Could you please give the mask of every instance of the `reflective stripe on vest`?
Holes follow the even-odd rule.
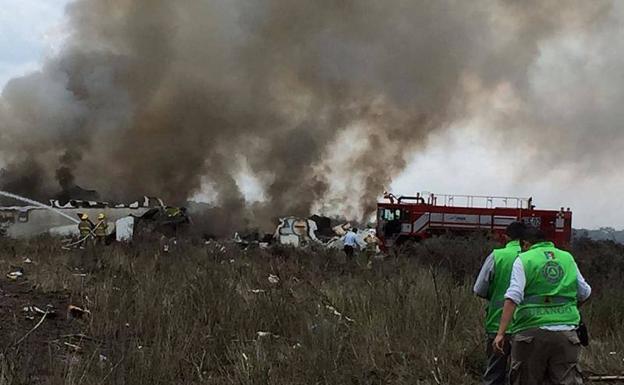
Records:
[[[100,221],[95,229],[95,234],[98,236],[106,236],[107,234],[107,230],[108,226],[107,222],[103,221]]]
[[[535,245],[527,252],[520,254],[519,258],[522,262],[526,278],[525,299],[516,309],[513,321],[510,329],[515,332],[552,325],[579,325],[580,317],[577,306],[578,275],[576,265],[571,254],[555,248],[552,242],[544,242]]]
[[[83,221],[81,221],[78,226],[80,232],[83,236],[89,234],[91,230],[91,226],[89,222]]]
[[[522,303],[525,304],[563,304],[575,301],[575,299],[567,297],[559,296],[532,296],[524,299]]]
[[[525,298],[522,303],[525,304],[564,304],[571,301],[572,299],[567,297],[557,296],[530,296],[532,297]],[[492,302],[490,306],[496,309],[503,309],[505,300],[499,300],[501,301]]]

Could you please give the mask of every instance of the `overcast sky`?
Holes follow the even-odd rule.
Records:
[[[58,46],[62,40],[63,32],[64,9],[69,0],[2,0],[2,7],[0,7],[0,63],[0,85],[4,85],[12,77],[22,75],[34,70],[40,66],[45,56],[51,54]]]
[[[578,175],[574,170],[563,165],[536,176],[529,169],[519,178],[512,170],[522,169],[524,163],[522,153],[500,149],[500,142],[489,137],[491,131],[482,129],[483,122],[476,119],[462,122],[452,129],[440,131],[431,138],[423,151],[414,154],[408,167],[394,182],[390,188],[398,195],[409,195],[419,191],[446,193],[532,197],[539,208],[571,207],[574,212],[574,227],[612,226],[618,228],[624,227],[621,194],[624,189],[624,179],[619,165],[614,165],[612,171],[599,177],[588,175]],[[69,0],[3,0],[0,14],[0,89],[11,78],[29,73],[39,68],[47,56],[52,55],[62,43],[65,30],[64,23],[64,9]],[[543,51],[544,61],[540,64],[547,67],[548,53],[555,53],[560,42],[554,40]],[[536,68],[536,79],[539,79],[540,69]],[[542,75],[552,73],[543,70]],[[578,151],[583,152],[580,145]]]

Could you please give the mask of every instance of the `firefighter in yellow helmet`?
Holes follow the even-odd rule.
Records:
[[[91,221],[86,213],[82,213],[79,217],[80,217],[80,221],[78,226],[80,237],[79,247],[84,248],[91,236],[91,232],[94,228],[94,224]]]
[[[98,216],[98,221],[95,226],[94,232],[96,236],[96,243],[104,245],[106,239],[108,227],[105,214],[101,212]]]

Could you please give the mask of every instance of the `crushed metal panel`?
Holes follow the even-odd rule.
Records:
[[[285,218],[281,218],[275,232],[274,237],[279,243],[285,245],[302,246],[311,242],[320,243],[320,240],[316,237],[317,226],[316,222],[309,219],[293,217],[287,217]]]
[[[134,229],[135,218],[131,216],[127,216],[119,219],[115,222],[116,234],[116,240],[119,242],[126,242],[131,241],[133,237]]]

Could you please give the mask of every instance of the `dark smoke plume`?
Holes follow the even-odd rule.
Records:
[[[466,85],[477,81],[484,93],[502,83],[511,84],[522,95],[528,95],[528,70],[538,57],[540,43],[563,30],[601,23],[610,8],[610,2],[573,1],[562,7],[559,1],[347,0],[209,0],[75,0],[67,9],[72,31],[63,50],[40,71],[9,82],[3,92],[0,107],[0,155],[7,165],[2,187],[36,197],[48,196],[77,184],[95,189],[109,200],[129,200],[144,195],[157,195],[172,203],[182,203],[208,184],[234,227],[247,207],[237,177],[246,164],[264,189],[265,202],[253,208],[258,223],[270,215],[307,215],[319,201],[337,202],[349,205],[359,214],[369,213],[378,195],[405,166],[408,155],[422,146],[431,132],[442,129],[464,117],[475,96]],[[331,188],[336,169],[344,169],[345,193],[337,197]],[[352,155],[338,165],[331,163],[336,151]],[[348,132],[355,132],[355,142],[343,141]]]

